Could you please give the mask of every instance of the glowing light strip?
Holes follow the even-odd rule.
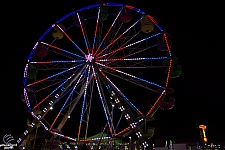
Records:
[[[113,27],[116,21],[121,13],[123,9],[123,6],[117,15],[109,29],[101,42],[96,51],[94,55],[96,55],[102,45],[109,33]]]
[[[67,61],[61,60],[63,61],[56,60],[58,61],[53,61],[39,62],[29,62],[32,64],[47,64],[60,63],[67,63],[80,62],[85,62],[85,60],[65,60]]]
[[[70,37],[59,25],[56,25],[64,34],[70,41],[71,42],[72,42],[75,47],[83,54],[81,55],[85,55],[85,54],[81,49]]]
[[[64,20],[74,14],[76,12],[72,12],[68,14],[57,21],[57,23],[58,23]]]
[[[163,32],[163,30],[159,24],[154,20],[152,16],[148,15],[147,15],[150,20],[158,27],[161,32]]]
[[[96,22],[96,26],[94,35],[94,39],[92,47],[92,54],[94,54],[94,46],[96,41],[96,37],[98,29],[98,25],[99,21],[100,10],[101,10],[99,6],[98,11],[98,13]]]
[[[130,126],[126,128],[119,132],[115,134],[115,136],[119,135],[129,130],[131,127]]]
[[[82,105],[82,109],[80,117],[80,122],[78,132],[78,140],[80,137],[80,132],[81,128],[82,120],[84,113],[84,106],[86,102],[86,98],[87,92],[88,83],[90,76],[90,67],[91,69],[90,65],[88,69],[88,74],[86,80],[84,93],[84,97]]]
[[[125,6],[123,4],[113,3],[104,3],[103,6],[116,6],[120,7]]]
[[[133,75],[126,73],[111,67],[105,65],[97,62],[95,63],[97,64],[104,67],[109,69],[120,73],[133,78],[136,79],[137,79],[146,83],[156,86],[160,88],[164,88],[163,87],[157,84],[146,80]]]
[[[36,108],[46,100],[50,97],[50,94],[48,95],[44,98],[35,106],[34,105],[34,110]]]
[[[168,87],[170,75],[172,64],[172,59],[170,59],[170,62],[167,75],[166,82],[166,89]],[[166,33],[164,33],[164,36],[168,50],[170,57],[172,56],[171,51],[171,47],[169,45],[168,39]]]
[[[113,61],[132,61],[147,60],[157,60],[168,59],[168,57],[157,57],[153,58],[119,58],[109,59],[105,59],[95,60],[98,62]]]
[[[48,46],[61,51],[72,55],[77,57],[84,58],[83,56],[80,56],[71,52],[68,51],[60,48],[52,45],[44,42],[40,42],[40,43]]]
[[[171,70],[172,65],[172,61],[174,60],[170,59],[170,62],[167,75],[166,82],[166,89],[168,87]],[[169,54],[170,58],[172,56],[171,51],[171,47],[169,46],[168,39],[166,33],[164,33],[164,37],[166,42]]]
[[[42,121],[39,121],[39,123],[46,129],[44,130],[49,130]],[[32,111],[31,114],[34,118],[38,119],[38,118]]]
[[[168,38],[166,33],[163,34],[163,35],[165,39],[167,48],[168,48],[169,56],[171,57],[172,56],[171,52],[171,48],[169,44]]]
[[[38,43],[37,41],[31,52],[29,56],[28,57],[28,62],[29,62],[33,55],[38,44]]]
[[[82,8],[78,9],[78,11],[82,11],[88,9],[90,9],[94,7],[98,7],[100,5],[98,4],[94,4],[92,5],[86,6]]]
[[[61,113],[59,112],[53,122],[50,127],[50,131],[51,130],[56,121]]]
[[[159,97],[151,108],[146,115],[147,116],[151,113],[158,103],[160,99],[161,99],[165,92],[165,89],[160,95]],[[168,71],[166,81],[166,89],[168,87],[170,75],[172,64],[172,59],[170,59],[170,63],[168,69]],[[164,33],[164,36],[167,46],[170,57],[172,56],[171,51],[171,49],[168,43],[168,39],[166,33]]]
[[[138,8],[132,6],[126,5],[126,8],[128,8],[140,13],[144,15],[146,13],[143,11]]]
[[[50,133],[51,133],[58,136],[68,139],[74,141],[78,141],[76,139],[66,136],[62,134],[58,134],[60,133],[50,131]]]
[[[79,13],[78,12],[76,13],[79,21],[80,26],[82,33],[86,46],[86,47],[89,55],[90,51],[88,47],[87,38],[86,40],[87,37],[85,35],[83,26],[80,19]]]
[[[113,44],[120,38],[125,34],[133,27],[144,18],[142,16],[140,19],[136,21],[133,25],[130,26],[132,27],[130,27],[124,32],[120,35],[107,46],[106,45],[106,49],[105,47],[99,54],[96,55],[98,56],[104,51],[107,49]]]
[[[93,65],[92,68],[94,77],[97,87],[101,102],[102,102],[102,104],[104,111],[106,117],[107,123],[110,129],[111,134],[112,132],[112,130],[109,120],[106,110],[102,95],[100,89],[97,79],[96,74],[94,70]]]
[[[98,59],[108,55],[119,51],[129,47],[135,45],[139,43],[147,40],[156,36],[160,35],[162,33],[158,33],[156,34],[155,34],[146,38],[143,39],[130,44],[123,47],[122,47],[110,52],[98,57]]]
[[[128,68],[126,69],[130,68],[131,70],[131,68],[135,69],[140,68],[138,69],[149,68],[160,68],[161,67],[162,69],[162,66],[151,66],[139,67],[141,66],[137,67],[132,67],[118,66],[114,66],[112,67],[116,69],[117,67],[117,69],[122,68]],[[165,68],[165,67],[164,66],[164,68]]]
[[[59,75],[69,71],[75,69],[83,64],[78,64],[80,65],[75,66],[60,72],[55,74],[48,77],[34,82],[26,86],[30,86],[41,82],[52,78]]]
[[[26,103],[29,110],[31,110],[30,104],[29,101],[26,90],[26,88],[24,88],[24,98]]]
[[[147,116],[151,113],[158,103],[160,99],[161,99],[165,92],[165,89],[160,95],[156,101],[150,109],[146,115]]]
[[[134,104],[130,101],[129,100],[120,90],[107,76],[105,76],[108,81],[115,87],[113,88],[117,88],[116,89],[125,99],[126,100],[131,104],[131,107],[132,105],[134,109],[141,115],[142,115],[142,112],[139,110],[138,109]]]

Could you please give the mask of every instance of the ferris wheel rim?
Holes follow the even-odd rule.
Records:
[[[28,69],[28,63],[32,62],[30,61],[36,49],[39,42],[40,41],[49,33],[52,29],[55,26],[59,23],[71,16],[78,12],[89,9],[95,7],[99,7],[100,5],[101,4],[94,4],[89,6],[83,7],[81,8],[76,11],[70,13],[58,20],[56,23],[49,27],[39,39],[38,41],[33,48],[28,58],[28,60],[25,69],[24,74],[24,78],[23,83],[25,87],[26,85],[26,76]],[[114,3],[104,3],[101,5],[107,6],[116,6],[125,7],[133,10],[141,14],[145,15],[145,13],[141,10],[137,8],[127,5],[120,4]],[[163,32],[162,28],[161,28],[155,20],[149,15],[148,16],[152,21],[159,29],[159,30]],[[159,97],[156,101],[154,105],[156,105],[161,98],[164,94],[165,91],[161,93]],[[168,68],[167,81],[168,83],[169,74],[171,73],[169,73],[171,66],[171,62],[169,67]],[[27,105],[29,110],[32,110],[31,106],[30,108],[29,100],[27,100]],[[101,62],[96,63],[101,66],[105,67],[105,66],[101,64]],[[151,113],[151,109],[146,115],[147,116]],[[33,113],[34,118],[37,118],[37,116]],[[167,39],[166,34],[163,34],[166,39]],[[168,84],[167,82],[165,88],[167,88]],[[24,87],[24,93],[26,93],[26,90]],[[159,88],[163,88],[165,87],[160,87],[159,85]],[[102,59],[101,59],[99,60],[104,60]],[[120,73],[122,73],[121,70]],[[26,94],[24,95],[27,96]],[[41,124],[43,125],[42,122]],[[87,58],[86,60],[88,60]],[[132,76],[131,74],[130,76]],[[59,135],[60,137],[60,134]]]

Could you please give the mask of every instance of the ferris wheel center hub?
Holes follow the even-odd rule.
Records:
[[[86,62],[93,62],[94,58],[93,54],[89,54],[91,53],[88,54],[85,56]]]

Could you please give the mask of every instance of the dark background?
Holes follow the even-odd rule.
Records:
[[[180,64],[183,69],[183,74],[177,79],[173,81],[175,91],[176,105],[171,111],[161,111],[156,114],[155,138],[163,138],[194,141],[200,138],[196,124],[207,124],[207,136],[210,141],[225,141],[225,124],[224,117],[225,111],[224,64],[225,64],[224,57],[224,27],[222,24],[224,18],[224,14],[220,8],[220,5],[212,0],[210,4],[199,0],[198,2],[165,0],[143,1],[138,1],[129,2],[121,1],[118,2],[132,5],[141,9],[154,17],[157,21],[167,32],[171,33],[173,45],[172,50],[174,55],[180,59]],[[5,134],[18,134],[22,132],[26,129],[26,120],[28,115],[26,106],[21,102],[20,97],[22,90],[22,84],[23,70],[29,53],[39,37],[54,22],[68,13],[80,7],[92,4],[87,2],[71,0],[62,1],[58,0],[50,0],[46,1],[40,0],[34,0],[32,1],[16,1],[12,2],[8,1],[1,5],[1,52],[1,57],[0,61],[1,69],[1,87],[0,120],[0,138]],[[92,3],[104,2],[97,0]]]

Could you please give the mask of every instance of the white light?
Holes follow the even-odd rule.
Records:
[[[70,118],[70,116],[67,117]]]
[[[52,108],[54,107],[50,107],[50,110],[54,109]]]

